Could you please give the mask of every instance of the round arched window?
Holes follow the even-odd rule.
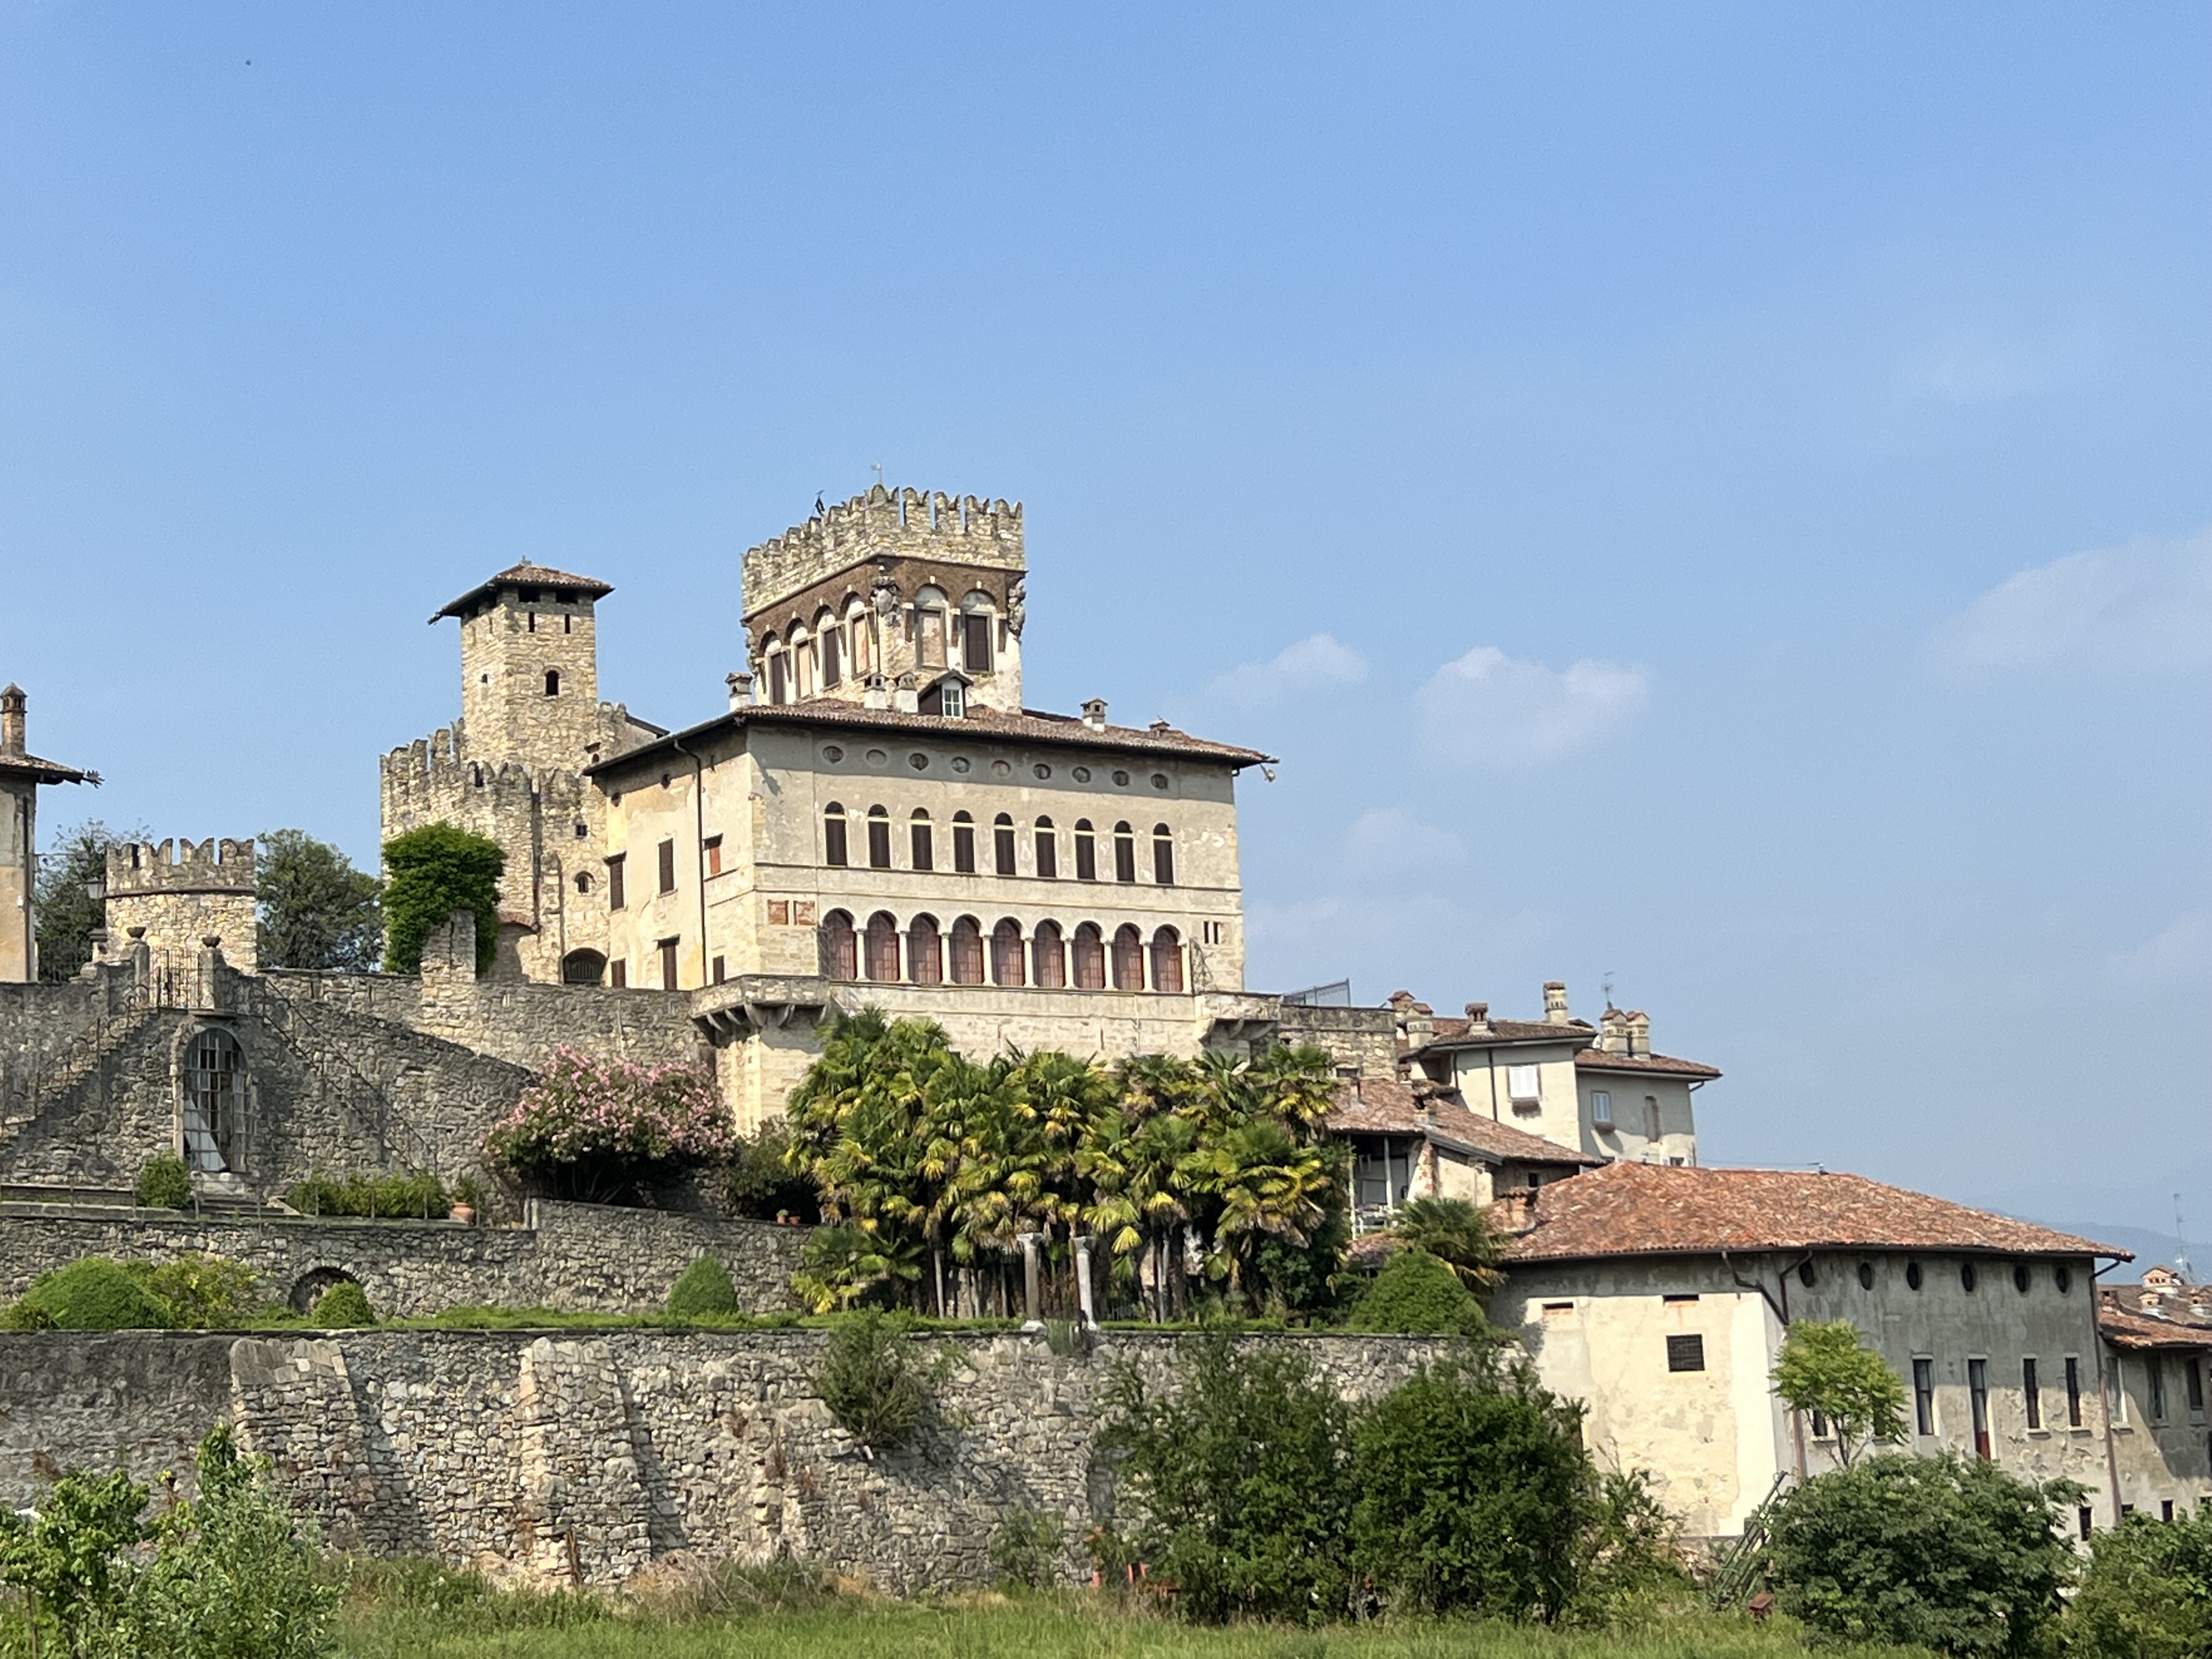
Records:
[[[243,1150],[241,1112],[245,1079],[244,1055],[229,1031],[210,1027],[194,1035],[184,1054],[182,1127],[187,1165],[197,1172],[218,1173],[238,1168]]]

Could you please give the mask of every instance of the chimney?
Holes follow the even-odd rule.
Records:
[[[1464,1005],[1464,1012],[1468,1023],[1470,1035],[1486,1036],[1490,1031],[1489,1010],[1487,1002],[1469,1002]]]
[[[1546,1024],[1564,1025],[1570,1023],[1569,1006],[1565,984],[1561,981],[1547,981],[1542,988]]]
[[[0,690],[0,754],[21,756],[27,754],[26,695],[19,684],[11,683]]]
[[[1651,1054],[1649,1016],[1642,1011],[1633,1011],[1626,1016],[1626,1032],[1627,1051],[1632,1057],[1647,1058]]]
[[[735,711],[753,706],[755,702],[755,681],[752,674],[739,672],[730,673],[726,678],[731,710]]]
[[[913,714],[919,713],[918,690],[915,674],[908,672],[901,674],[896,686],[891,695],[891,707],[895,711]]]
[[[1394,1012],[1397,1038],[1401,1053],[1424,1047],[1434,1038],[1434,1021],[1431,1011],[1415,1000],[1409,992],[1401,990],[1393,994],[1389,1001]]]
[[[1084,725],[1092,732],[1103,732],[1106,725],[1107,702],[1102,698],[1092,698],[1083,701],[1081,719]]]
[[[1622,1011],[1608,1006],[1601,1016],[1599,1048],[1607,1054],[1626,1054],[1632,1051],[1629,1016]]]
[[[891,706],[891,692],[888,683],[881,674],[871,673],[865,682],[863,701],[864,708],[877,710],[889,710]]]

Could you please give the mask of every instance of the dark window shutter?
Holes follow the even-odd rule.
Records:
[[[608,886],[610,908],[617,910],[625,908],[625,860],[623,855],[615,855],[608,860]]]
[[[672,892],[676,888],[675,849],[673,840],[660,842],[657,849],[659,890],[661,893]]]
[[[1670,1372],[1704,1371],[1705,1365],[1702,1334],[1669,1334],[1667,1339],[1668,1367]]]

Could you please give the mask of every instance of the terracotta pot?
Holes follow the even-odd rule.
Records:
[[[464,1203],[454,1203],[450,1207],[450,1218],[461,1225],[474,1225],[476,1218],[476,1211],[473,1206]]]

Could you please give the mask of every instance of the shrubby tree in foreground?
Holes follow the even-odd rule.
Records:
[[[383,949],[381,884],[376,876],[356,869],[342,850],[295,829],[265,831],[257,842],[258,957],[264,967],[364,972],[374,969]]]
[[[2096,1659],[2206,1659],[2212,1655],[2212,1506],[2200,1504],[2194,1516],[2166,1523],[2141,1515],[2128,1516],[2117,1529],[2098,1534],[2091,1547],[2091,1561],[2063,1623],[2063,1650]]]
[[[87,883],[105,883],[107,853],[112,846],[149,838],[143,825],[114,830],[100,819],[88,819],[60,831],[40,861],[33,885],[39,979],[57,984],[75,977],[90,958],[92,931],[104,926],[104,904],[88,892]]]
[[[1917,1645],[1954,1655],[2025,1655],[2034,1651],[2060,1609],[2060,1593],[2074,1575],[2074,1553],[2061,1534],[2062,1507],[2078,1501],[2082,1489],[2071,1482],[2026,1483],[1987,1461],[1890,1453],[1809,1480],[1778,1507],[1771,1528],[1771,1559],[1783,1608],[1828,1635],[1849,1641]]]
[[[498,883],[504,868],[504,854],[495,842],[446,823],[437,822],[386,842],[381,850],[387,878],[384,891],[385,964],[389,972],[412,973],[419,971],[422,949],[432,930],[445,923],[455,910],[468,909],[475,915],[477,973],[488,971],[495,959],[498,938]]]
[[[709,1072],[692,1064],[646,1065],[623,1059],[601,1059],[562,1044],[553,1048],[538,1078],[484,1137],[483,1147],[488,1159],[550,1195],[605,1202],[726,1158],[735,1141]]]
[[[1777,1395],[1795,1410],[1821,1413],[1834,1427],[1839,1459],[1847,1468],[1866,1443],[1893,1443],[1904,1439],[1905,1397],[1903,1381],[1878,1353],[1864,1345],[1860,1329],[1850,1319],[1830,1322],[1792,1321],[1771,1376]]]

